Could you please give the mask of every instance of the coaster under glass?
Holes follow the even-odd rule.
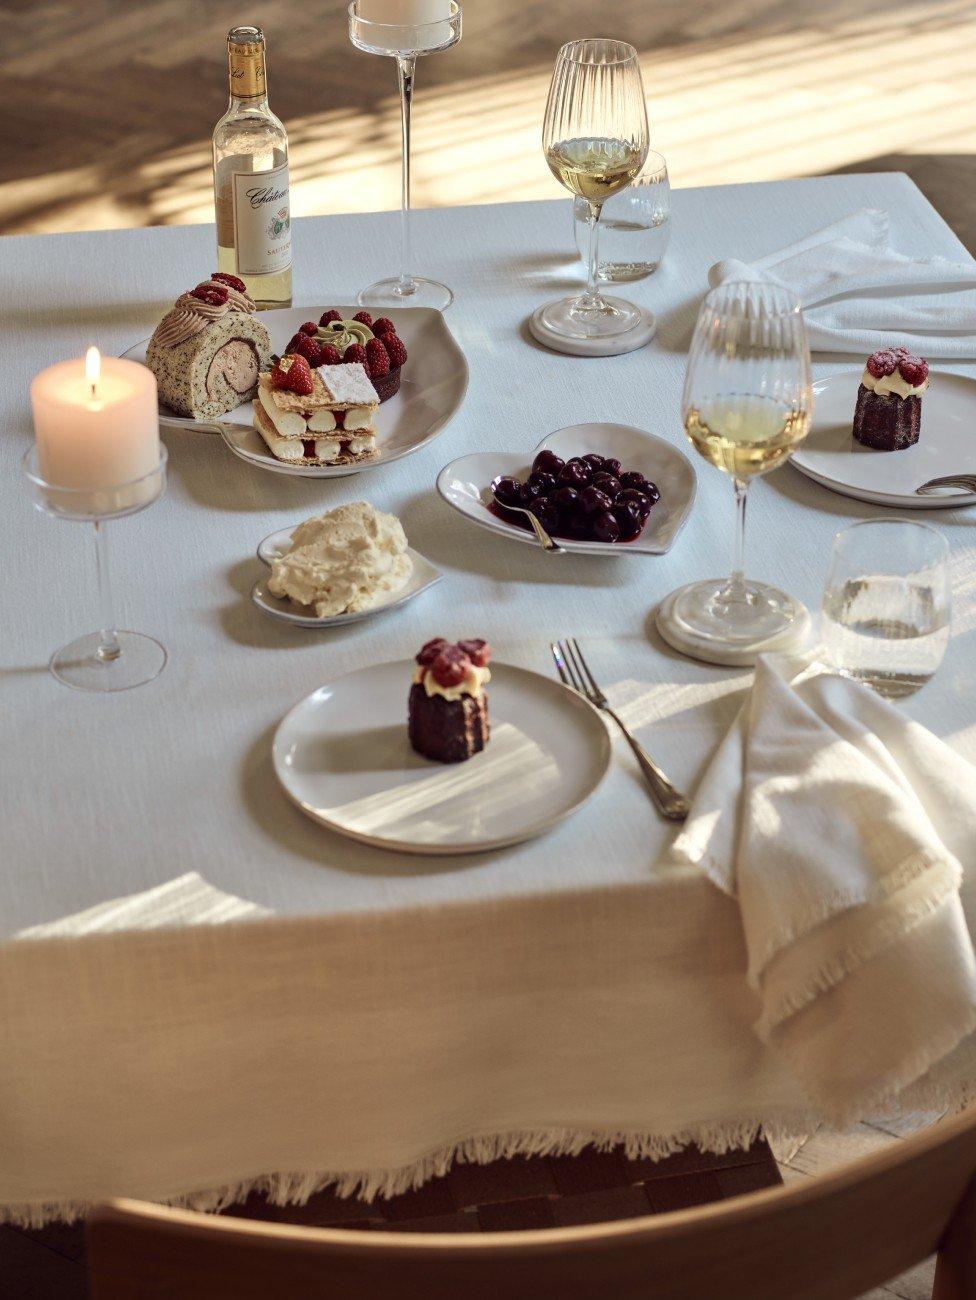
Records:
[[[789,594],[769,585],[749,580],[709,579],[684,586],[669,595],[657,609],[656,624],[661,636],[674,648],[697,659],[725,665],[750,665],[763,653],[788,652],[799,649],[807,638],[810,627],[810,616],[805,606]]]

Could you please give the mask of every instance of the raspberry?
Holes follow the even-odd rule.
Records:
[[[898,359],[893,351],[889,349],[882,349],[877,351],[867,360],[866,367],[872,376],[879,379],[892,374],[897,367]]]
[[[288,390],[303,396],[311,395],[314,390],[311,368],[306,358],[298,354],[288,354],[280,360],[271,373],[272,384],[275,389]]]
[[[209,305],[224,305],[228,301],[229,293],[227,289],[219,286],[201,284],[191,291],[191,295]]]
[[[416,657],[416,662],[422,666],[428,666],[444,649],[448,648],[449,644],[444,637],[438,637],[426,642]]]
[[[465,678],[471,670],[471,661],[466,653],[458,646],[449,646],[440,652],[430,665],[431,672],[436,682],[443,687],[448,688],[459,685]]]
[[[216,272],[211,275],[211,279],[222,283],[232,288],[241,293],[246,293],[246,286],[243,280],[236,276],[226,273]]]
[[[457,642],[458,647],[467,654],[472,663],[478,667],[486,667],[491,655],[491,646],[482,639],[468,639]]]
[[[898,369],[900,374],[905,381],[914,387],[921,386],[928,377],[929,369],[928,363],[920,357],[910,354],[898,360]]]
[[[322,314],[319,321],[319,325],[323,327],[334,321],[341,321],[342,318],[341,313],[334,309],[330,309]]]
[[[391,366],[397,368],[403,365],[406,361],[408,356],[407,351],[401,339],[394,333],[387,333],[381,340],[389,357]]]
[[[322,344],[320,350],[320,360],[319,365],[334,365],[341,364],[342,358],[337,348],[330,344]]]
[[[299,332],[309,336],[315,336],[318,327],[315,322],[309,321],[302,324]]]
[[[343,361],[346,363],[354,363],[358,362],[366,366],[367,362],[367,356],[365,348],[358,344],[348,345],[343,355]]]
[[[361,323],[369,328],[373,326],[373,319],[370,313],[363,311],[356,314],[353,318],[353,320]]]
[[[322,363],[322,351],[321,346],[316,339],[303,332],[298,332],[288,344],[287,352],[303,356],[309,363],[310,367],[319,367]]]
[[[365,346],[365,350],[367,361],[367,369],[370,377],[375,378],[388,374],[390,369],[390,361],[386,350],[381,340],[374,338],[369,340]]]
[[[395,333],[395,328],[394,324],[389,318],[381,317],[376,320],[371,326],[374,336],[379,337],[388,333]]]

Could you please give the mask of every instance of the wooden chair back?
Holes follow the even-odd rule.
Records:
[[[485,1234],[423,1234],[316,1229],[239,1220],[120,1200],[97,1207],[87,1222],[91,1300],[307,1300],[712,1300],[852,1300],[938,1251],[936,1300],[976,1300],[976,1109],[879,1154],[815,1179],[686,1211],[579,1228]]]

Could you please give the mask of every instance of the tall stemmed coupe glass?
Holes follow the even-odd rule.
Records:
[[[387,0],[352,0],[348,7],[350,40],[359,50],[396,59],[400,94],[402,146],[400,275],[378,281],[359,292],[359,305],[372,307],[423,306],[444,310],[453,300],[453,291],[441,282],[413,276],[410,227],[411,110],[417,58],[450,48],[460,40],[462,27],[461,5],[455,0],[416,0],[412,3],[391,3]]]
[[[803,605],[780,590],[745,578],[744,548],[747,493],[751,480],[781,466],[809,431],[813,405],[809,348],[799,302],[785,287],[762,283],[729,282],[710,291],[700,310],[688,360],[682,405],[685,432],[701,456],[732,477],[737,515],[731,578],[696,582],[677,591],[662,604],[657,621],[663,636],[675,647],[700,658],[729,663],[748,663],[765,650],[793,648],[805,633],[810,620]]]
[[[598,287],[598,225],[604,201],[628,186],[642,168],[648,151],[648,124],[641,73],[634,47],[612,39],[583,39],[565,44],[558,53],[549,92],[543,127],[543,147],[549,168],[564,187],[587,202],[589,214],[588,286],[583,294],[549,303],[541,313],[542,324],[558,336],[580,339],[613,337],[629,330],[641,320],[640,309],[621,299],[602,295]]]

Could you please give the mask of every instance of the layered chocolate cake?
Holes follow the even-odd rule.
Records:
[[[146,363],[156,376],[160,401],[179,415],[196,419],[215,419],[251,399],[257,390],[259,372],[268,367],[272,344],[267,329],[254,316],[255,304],[246,291],[244,283],[232,275],[217,273],[180,297],[155,330],[148,346]]]
[[[921,397],[928,387],[929,366],[924,359],[900,347],[879,349],[868,358],[858,391],[853,424],[853,437],[862,445],[880,451],[893,451],[905,449],[917,443],[920,435],[921,413]]]
[[[409,696],[408,711],[409,738],[414,749],[426,758],[445,763],[462,762],[485,748],[489,738],[489,724],[485,686],[490,679],[489,668],[490,648],[484,640],[466,640],[452,644],[440,637],[426,643],[416,657],[416,666]]]

